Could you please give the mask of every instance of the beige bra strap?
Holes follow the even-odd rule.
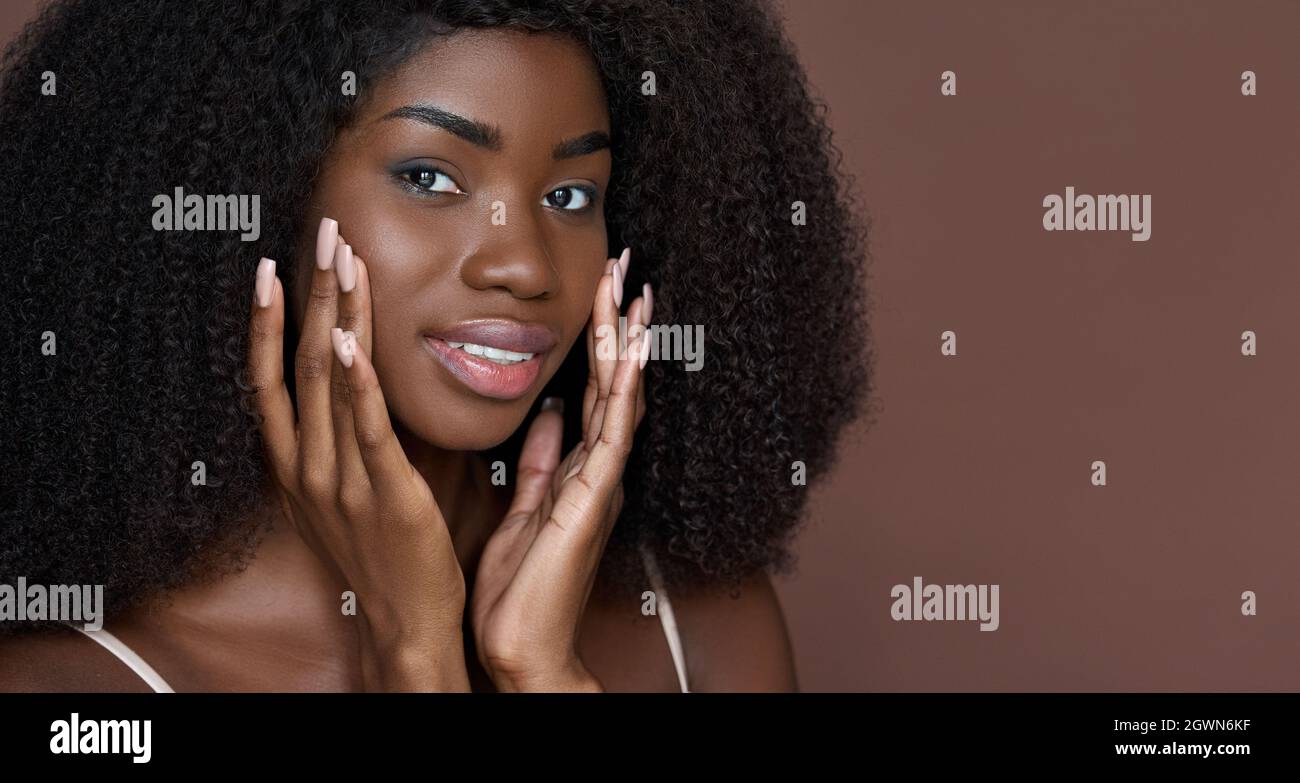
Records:
[[[649,549],[643,546],[641,550],[642,559],[656,596],[656,608],[669,647],[682,693],[689,693],[683,646],[678,631],[672,607],[656,562]],[[164,678],[127,645],[107,630],[88,631],[79,624],[69,623],[69,625],[98,643],[120,660],[145,681],[155,692],[168,693],[174,692]]]
[[[689,693],[683,646],[678,631],[673,610],[667,593],[664,587],[662,576],[656,561],[649,548],[643,544],[640,548],[642,559],[656,597],[656,610],[661,622],[677,674],[681,692]]]
[[[95,641],[114,655],[145,681],[155,692],[166,693],[174,692],[167,682],[145,661],[127,645],[104,628],[93,631],[86,630],[80,623],[69,623],[69,625]]]

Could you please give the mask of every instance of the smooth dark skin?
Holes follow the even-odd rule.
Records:
[[[436,498],[470,592],[483,549],[510,504],[509,488],[494,488],[478,451],[504,440],[523,423],[539,392],[575,343],[581,344],[607,261],[603,206],[611,165],[607,148],[557,161],[551,155],[557,143],[611,128],[600,79],[589,52],[568,37],[508,31],[468,31],[437,42],[376,85],[352,127],[342,133],[327,156],[301,236],[291,314],[299,325],[313,273],[316,230],[320,216],[331,216],[364,264],[373,300],[373,361],[401,446]],[[365,689],[358,618],[341,614],[339,596],[346,587],[299,536],[269,493],[264,512],[273,525],[246,571],[194,584],[171,594],[168,603],[117,618],[107,627],[139,653],[178,691],[352,691]],[[694,691],[794,690],[796,686],[788,637],[776,595],[766,576],[759,576],[733,597],[720,590],[671,594]],[[490,400],[437,377],[420,341],[423,333],[467,318],[504,317],[547,324],[559,337],[532,392],[515,401]],[[677,678],[658,617],[640,615],[640,601],[613,602],[593,592],[582,612],[576,650],[587,671],[608,691],[677,691]],[[49,691],[147,691],[143,681],[90,639],[70,631],[19,637],[0,645],[0,689]],[[501,149],[488,150],[413,118],[384,118],[402,106],[433,105],[500,129]],[[400,163],[420,160],[448,175],[464,194],[424,195],[403,187],[392,172]],[[550,192],[571,185],[594,186],[598,194],[590,212],[569,212],[541,203]],[[466,603],[464,625],[465,667],[472,690],[493,690],[495,685],[476,659]],[[507,225],[491,224],[493,201],[506,203]]]

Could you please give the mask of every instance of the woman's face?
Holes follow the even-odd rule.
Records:
[[[445,449],[485,449],[511,436],[584,329],[608,252],[603,210],[611,164],[607,102],[596,66],[587,49],[562,35],[470,30],[434,42],[362,96],[356,121],[342,131],[325,158],[300,239],[294,311],[299,325],[315,259],[315,238],[321,216],[337,219],[340,233],[369,268],[373,303],[373,361],[394,421],[424,441]]]

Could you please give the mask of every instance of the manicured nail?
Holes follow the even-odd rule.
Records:
[[[345,293],[351,292],[355,288],[357,277],[357,269],[351,247],[341,242],[335,254],[335,268],[340,290]]]
[[[265,308],[270,306],[273,297],[276,262],[270,258],[262,257],[259,263],[256,275],[255,293],[257,304],[260,308]]]
[[[356,349],[355,333],[349,331],[345,331],[338,327],[333,327],[330,332],[335,352],[344,367],[351,368]]]
[[[617,259],[612,258],[607,260],[607,263],[603,273],[607,275],[610,274],[612,269],[614,265],[618,263]]]
[[[626,279],[630,264],[630,247],[626,247],[618,260],[623,278]]]
[[[338,243],[338,222],[329,218],[323,218],[318,229],[316,252],[317,267],[321,270],[328,270],[333,262]]]
[[[612,271],[613,281],[612,292],[615,306],[620,308],[622,299],[623,278],[621,272],[621,268],[616,264]]]
[[[652,286],[647,283],[643,285],[643,307],[642,311],[644,324],[648,326],[652,323],[653,299]]]
[[[541,411],[555,411],[563,413],[564,406],[563,399],[557,396],[552,396],[545,399],[541,406]]]

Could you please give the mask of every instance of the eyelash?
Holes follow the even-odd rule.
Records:
[[[437,167],[426,165],[413,165],[395,172],[396,178],[409,189],[421,195],[427,196],[444,195],[459,195],[464,192],[451,176]],[[457,193],[449,193],[445,191],[434,191],[419,186],[413,181],[413,177],[423,172],[431,172],[436,175],[440,175],[450,180],[457,189]]]
[[[395,175],[397,180],[408,189],[422,196],[428,197],[446,195],[463,195],[459,185],[451,176],[444,171],[436,167],[427,165],[416,165],[398,171]],[[574,214],[584,214],[594,209],[596,203],[597,193],[595,188],[584,185],[567,185],[549,190],[543,199],[549,198],[555,192],[565,190],[574,190],[583,193],[587,199],[586,205],[577,209],[566,209],[562,207],[553,207],[559,211]],[[457,189],[456,193],[440,190],[430,190],[419,186],[412,180],[413,176],[426,171],[445,177],[452,182]]]
[[[584,214],[594,209],[596,203],[597,193],[595,189],[589,186],[581,185],[566,185],[554,189],[548,192],[544,198],[546,198],[558,191],[567,190],[574,190],[582,193],[587,197],[587,202],[583,207],[576,209],[566,209],[562,207],[556,207],[556,209],[573,214]]]

